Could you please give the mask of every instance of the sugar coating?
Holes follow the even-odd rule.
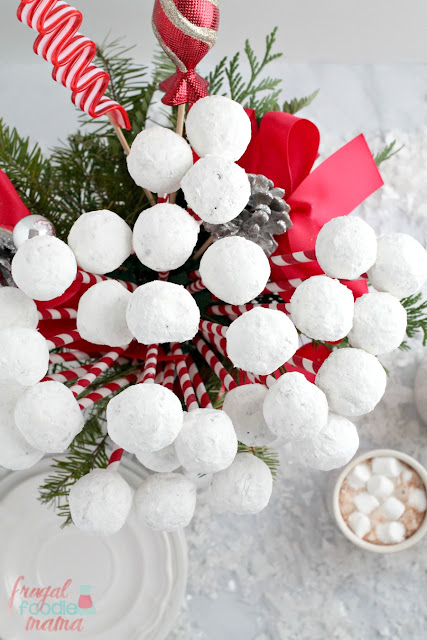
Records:
[[[240,214],[247,204],[251,195],[251,189],[249,180],[243,168],[232,162],[222,157],[210,155],[198,160],[186,174],[181,182],[181,187],[188,205],[203,221],[213,224],[219,224],[228,222]]]
[[[374,355],[379,355],[390,352],[398,348],[404,339],[407,323],[407,314],[405,308],[395,297],[388,293],[371,291],[355,300],[353,326],[348,335],[349,342],[354,347],[363,349]]]
[[[157,451],[138,453],[136,457],[146,468],[156,472],[171,472],[176,470],[180,466],[180,462],[177,456],[174,443],[173,443]]]
[[[248,446],[263,446],[272,442],[276,439],[276,435],[271,432],[263,416],[263,403],[267,392],[267,388],[260,384],[248,384],[236,387],[228,392],[225,397],[223,405],[223,411],[228,415],[232,422],[239,441]]]
[[[32,329],[36,329],[39,321],[37,307],[34,301],[18,288],[8,286],[0,288],[0,330],[13,327],[20,327]]]
[[[302,440],[316,436],[328,423],[328,404],[325,394],[317,387],[306,379],[304,375],[298,372],[290,372],[283,375],[270,387],[264,401],[263,409],[264,417],[271,431],[279,437],[289,440]]]
[[[372,469],[374,474],[383,475],[391,477],[398,477],[402,470],[402,466],[398,459],[394,457],[382,456],[372,458]]]
[[[348,523],[353,532],[360,538],[363,538],[371,529],[371,524],[370,520],[368,516],[362,513],[355,511],[350,515],[348,519]]]
[[[196,485],[183,475],[176,473],[156,473],[145,479],[135,492],[135,507],[140,518],[151,528],[158,531],[174,531],[188,525],[194,514],[196,503]]]
[[[394,485],[393,481],[389,478],[383,475],[374,475],[367,481],[367,488],[369,493],[374,496],[381,499],[385,499],[393,493],[394,489]]]
[[[423,246],[412,236],[401,233],[391,233],[378,238],[377,260],[368,272],[369,279],[373,287],[379,291],[386,291],[400,299],[417,293],[427,278],[427,253]]]
[[[79,217],[73,225],[68,236],[68,244],[75,255],[78,266],[87,271],[94,274],[105,274],[111,272],[120,267],[132,252],[132,231],[126,222],[117,214],[109,210],[98,210],[84,213]]]
[[[311,468],[326,471],[341,467],[348,463],[355,454],[359,445],[359,438],[355,425],[345,418],[330,412],[327,425],[317,434],[310,438],[293,443],[293,449],[302,464]]]
[[[128,171],[136,184],[156,193],[163,195],[177,191],[180,185],[181,180],[193,164],[193,157],[191,149],[187,142],[179,135],[169,129],[159,126],[153,126],[139,133],[133,141],[127,160]]]
[[[27,389],[17,401],[14,414],[16,424],[22,434],[32,447],[46,453],[59,453],[64,451],[71,443],[75,437],[84,427],[83,415],[73,394],[69,388],[57,381],[46,381],[38,383]]]
[[[212,481],[211,490],[214,503],[222,510],[231,512],[240,515],[258,513],[267,506],[271,496],[273,482],[270,469],[262,460],[251,453],[239,453],[232,464],[226,469],[214,475]]]
[[[348,475],[346,479],[350,487],[354,489],[359,489],[365,486],[367,482],[371,476],[371,472],[370,467],[364,463],[360,463],[355,466],[351,473]]]
[[[95,469],[88,474],[79,479],[70,489],[69,502],[72,520],[77,527],[86,533],[107,536],[112,535],[120,530],[125,523],[132,507],[133,492],[130,486],[118,472],[107,469]]]
[[[351,280],[357,279],[373,265],[376,259],[377,251],[377,242],[374,230],[358,216],[343,216],[334,218],[328,222],[321,228],[316,241],[316,257],[323,271],[330,277]]]
[[[25,386],[29,386],[35,384],[45,376],[48,368],[49,360],[49,351],[47,343],[44,337],[34,329],[18,327],[4,329],[0,331],[0,383],[17,383]]]
[[[379,541],[386,544],[394,544],[402,542],[405,538],[406,533],[404,524],[400,522],[393,521],[391,522],[386,522],[378,524],[375,529],[376,535]]]
[[[291,299],[290,307],[292,320],[298,329],[308,337],[319,340],[336,341],[346,336],[352,327],[354,308],[354,299],[351,290],[339,282],[323,275],[311,277],[301,283],[296,289]]]
[[[192,411],[184,414],[184,424],[175,442],[176,452],[182,466],[190,472],[203,473],[213,473],[223,470],[231,464],[236,455],[238,443],[235,431],[231,420],[226,413],[220,410],[205,408]]]
[[[199,231],[199,226],[193,217],[183,208],[174,204],[164,203],[153,206],[141,212],[134,226],[133,235],[133,244],[136,255],[142,264],[156,271],[167,271],[175,269],[183,265],[190,256],[196,244]]]
[[[113,441],[128,452],[142,454],[164,448],[173,442],[181,429],[183,424],[183,413],[180,401],[172,391],[158,384],[137,384],[126,389],[111,399],[107,406],[107,420],[108,432]]]
[[[374,496],[367,492],[361,492],[354,497],[354,503],[359,512],[368,515],[375,509],[380,505],[379,500]]]
[[[17,286],[32,299],[43,301],[51,300],[60,296],[68,289],[75,279],[77,271],[77,266],[74,254],[68,245],[57,238],[52,236],[35,236],[20,246],[12,261],[12,276]]]
[[[43,457],[43,453],[33,448],[25,439],[15,424],[14,413],[16,403],[24,391],[24,387],[14,384],[4,384],[0,386],[0,466],[12,470],[19,470],[26,469],[34,465]]]
[[[264,289],[270,275],[270,267],[268,259],[259,245],[240,236],[222,238],[209,247],[202,257],[200,264],[200,272],[203,283],[218,298],[228,303],[238,305],[247,303],[258,296]]]
[[[192,295],[182,286],[168,282],[160,281],[152,281],[137,288],[130,297],[126,313],[126,317],[129,329],[138,342],[148,345],[153,343],[182,342],[192,339],[197,333],[200,320],[200,311]]]
[[[409,506],[413,507],[416,511],[422,512],[427,509],[427,498],[426,493],[424,490],[417,488],[411,488],[409,492],[408,502]]]
[[[403,514],[405,510],[405,506],[400,500],[393,496],[389,496],[381,506],[381,510],[385,517],[390,520],[398,520]]]
[[[251,139],[251,124],[248,116],[240,104],[224,96],[215,95],[200,99],[194,104],[188,114],[186,121],[186,133],[191,145],[196,153],[201,157],[211,154],[224,157],[232,161],[238,160],[244,153]]]
[[[386,373],[380,362],[372,355],[360,349],[350,348],[343,348],[335,351],[325,360],[317,374],[315,384],[325,392],[331,410],[345,416],[356,416],[365,414],[373,410],[383,396],[386,386]]]
[[[286,314],[278,310],[263,308],[255,308],[244,313],[231,323],[227,331],[227,353],[234,366],[258,375],[266,375],[272,373],[291,358],[298,348],[298,333],[293,323]]]
[[[118,282],[112,280],[97,283],[89,288],[80,298],[77,315],[77,328],[82,338],[95,344],[104,344],[110,346],[123,346],[128,344],[133,340],[133,336],[127,325],[126,316],[127,306],[132,294]]]

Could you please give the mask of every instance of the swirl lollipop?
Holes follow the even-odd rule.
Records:
[[[219,0],[155,0],[152,23],[154,33],[164,51],[177,67],[176,73],[161,83],[160,88],[166,92],[161,102],[171,106],[175,106],[186,103],[195,103],[198,99],[208,95],[207,90],[208,83],[195,72],[196,66],[216,42],[219,23]]]

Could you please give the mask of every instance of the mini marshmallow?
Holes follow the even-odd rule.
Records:
[[[17,383],[25,386],[29,386],[35,384],[45,376],[48,368],[49,360],[49,352],[47,343],[44,337],[34,329],[17,327],[13,328],[4,329],[0,331],[0,383]]]
[[[426,491],[418,488],[410,488],[409,492],[408,501],[408,505],[413,508],[417,511],[421,512],[426,511],[427,507],[427,500]]]
[[[192,411],[184,414],[184,424],[175,442],[176,453],[183,467],[190,472],[203,473],[212,473],[220,471],[226,468],[231,464],[237,453],[238,442],[231,419],[223,411],[207,408]]]
[[[181,429],[183,424],[183,411],[178,397],[170,390],[160,385],[147,383],[134,385],[129,387],[111,399],[107,406],[107,419],[108,433],[113,441],[128,452],[140,455],[145,453],[162,449],[173,442]]]
[[[269,389],[264,401],[263,409],[264,417],[268,426],[273,433],[286,440],[302,440],[316,436],[328,423],[328,404],[325,394],[318,388],[307,380],[304,375],[298,372],[290,372],[282,375]]]
[[[17,401],[14,414],[16,424],[22,434],[31,446],[40,451],[47,453],[59,453],[64,451],[71,443],[84,426],[83,414],[71,390],[62,383],[55,381],[45,381],[28,388]]]
[[[333,342],[346,336],[352,327],[354,308],[354,299],[351,290],[339,282],[323,275],[311,277],[301,283],[296,289],[291,299],[290,307],[292,320],[297,328],[309,338]]]
[[[227,331],[227,353],[234,366],[258,375],[268,375],[277,369],[291,358],[298,348],[298,334],[294,325],[286,314],[278,310],[263,308],[255,308],[244,313],[232,322]]]
[[[0,288],[0,330],[7,328],[17,327],[33,329],[36,329],[39,321],[37,307],[34,301],[18,288],[8,286]]]
[[[196,487],[189,479],[178,473],[157,473],[146,478],[136,491],[134,500],[137,514],[150,528],[159,531],[174,531],[188,525],[194,514],[196,503]]]
[[[380,503],[377,498],[369,493],[365,492],[361,492],[355,496],[353,501],[358,511],[368,516],[372,511],[378,507]]]
[[[86,533],[105,536],[113,535],[123,527],[131,510],[133,494],[130,486],[118,472],[108,469],[95,469],[81,478],[71,487],[69,495],[69,503],[72,520],[77,527]]]
[[[163,195],[177,191],[180,185],[181,180],[193,164],[193,155],[190,147],[183,137],[168,129],[160,126],[153,126],[139,133],[133,141],[127,160],[128,171],[136,184],[153,192]]]
[[[205,222],[212,224],[222,224],[230,221],[239,215],[248,203],[251,195],[251,189],[249,180],[243,168],[228,160],[218,156],[210,155],[197,161],[184,177],[181,182],[181,187],[189,207]]]
[[[371,529],[371,522],[367,515],[356,511],[351,514],[348,519],[348,523],[353,532],[360,538],[363,538]]]
[[[15,405],[25,389],[19,385],[13,384],[0,385],[0,466],[12,470],[19,470],[26,469],[33,466],[43,457],[43,453],[33,448],[25,439],[15,424],[14,415]]]
[[[393,457],[381,456],[372,459],[372,470],[374,474],[381,475],[389,476],[394,478],[399,476],[402,470],[402,466],[398,459]]]
[[[105,274],[111,272],[120,267],[123,262],[132,254],[132,231],[126,222],[117,214],[109,210],[99,210],[83,213],[73,225],[68,236],[68,244],[74,253],[78,266],[87,271],[94,274]]]
[[[358,216],[343,216],[333,218],[322,227],[317,237],[316,244],[316,259],[323,270],[329,277],[351,280],[357,279],[373,265],[376,259],[377,251],[377,242],[374,230]]]
[[[400,299],[417,293],[427,278],[427,253],[423,246],[412,236],[401,233],[391,233],[378,238],[376,261],[368,272],[369,279],[373,287],[379,291],[386,291]]]
[[[138,453],[136,457],[146,468],[156,472],[170,472],[174,471],[180,466],[180,462],[177,456],[174,443],[171,444],[157,451]]]
[[[211,486],[212,497],[216,506],[222,510],[231,512],[240,515],[258,513],[267,506],[271,496],[273,481],[270,469],[262,460],[251,453],[239,453],[232,464],[226,469],[214,475]]]
[[[199,226],[195,219],[183,208],[174,204],[162,203],[149,208],[141,212],[134,226],[133,235],[133,244],[136,255],[142,264],[156,271],[169,271],[182,266],[191,255],[196,244],[199,232]]]
[[[356,465],[350,474],[346,478],[347,482],[351,488],[356,490],[364,487],[371,476],[371,472],[369,467],[366,463],[361,463]]]
[[[378,524],[375,529],[377,538],[381,542],[385,544],[396,544],[402,542],[405,538],[406,532],[404,524],[400,522],[393,521]]]
[[[388,293],[372,291],[358,298],[355,303],[353,326],[347,337],[351,346],[363,349],[374,355],[379,355],[390,352],[398,348],[404,339],[407,323],[407,314],[405,308],[395,297]]]
[[[268,259],[259,245],[240,236],[222,238],[209,247],[202,257],[200,264],[200,272],[202,280],[207,289],[220,299],[228,303],[236,305],[246,304],[259,295],[264,289],[270,275],[270,267]]]
[[[381,475],[374,475],[367,481],[367,488],[369,493],[377,498],[381,499],[385,499],[393,493],[394,489],[394,485],[393,481],[389,478],[385,476]]]
[[[401,476],[403,483],[408,484],[411,480],[413,476],[413,472],[409,469],[405,468],[403,468],[401,475]]]
[[[182,286],[168,282],[160,281],[152,281],[137,288],[132,294],[127,307],[126,318],[130,330],[138,342],[147,345],[155,343],[176,342],[182,342],[192,339],[197,333],[200,320],[200,310],[192,295]]]
[[[387,380],[385,370],[379,361],[372,355],[360,349],[350,348],[342,348],[335,351],[324,361],[317,374],[315,383],[326,395],[331,410],[345,416],[359,416],[372,411],[381,399],[385,391]]]
[[[391,496],[385,500],[381,507],[381,510],[385,517],[390,520],[398,520],[403,514],[405,510],[405,505],[399,500],[393,496]]]
[[[209,154],[223,157],[236,162],[244,153],[251,139],[251,125],[249,117],[239,103],[224,96],[214,95],[199,99],[192,107],[188,114],[186,121],[186,133],[191,145],[198,156],[203,157]]]
[[[127,345],[133,340],[133,336],[127,325],[126,316],[127,306],[131,297],[131,293],[115,280],[110,280],[97,283],[89,288],[80,298],[77,315],[77,328],[82,338],[92,343],[115,347]]]
[[[60,296],[68,289],[75,279],[77,271],[77,266],[75,257],[69,246],[54,236],[35,236],[20,246],[12,261],[12,276],[17,286],[29,297],[41,301],[51,300]]]
[[[248,446],[263,446],[272,442],[276,439],[276,435],[271,432],[266,423],[263,414],[263,403],[267,392],[267,388],[260,384],[249,384],[236,387],[228,392],[225,397],[223,406],[223,410],[230,418],[233,424],[238,440]]]
[[[327,471],[341,467],[348,463],[355,454],[359,445],[359,438],[355,425],[345,418],[337,415],[330,412],[327,425],[319,432],[312,437],[299,441],[293,441],[292,447],[297,459],[304,465],[318,470]]]

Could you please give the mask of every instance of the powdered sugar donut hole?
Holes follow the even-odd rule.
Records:
[[[286,314],[278,310],[263,308],[255,308],[244,313],[230,324],[226,334],[227,346],[227,353],[234,366],[258,375],[268,375],[277,369],[293,356],[298,347],[298,334],[294,325]]]
[[[386,373],[383,367],[376,357],[363,350],[354,348],[342,348],[332,352],[330,356],[324,361],[317,374],[315,384],[325,393],[331,411],[347,416],[354,416],[363,415],[373,410],[384,394],[386,386]]]
[[[95,469],[88,474],[79,479],[70,489],[69,498],[70,511],[73,522],[81,530],[90,534],[108,536],[118,532],[124,525],[132,507],[133,495],[132,489],[118,472],[107,469]]]
[[[123,262],[132,254],[132,231],[125,221],[117,214],[109,210],[98,210],[84,213],[78,218],[71,228],[68,238],[68,243],[76,258],[78,266],[87,271],[94,274],[105,274],[111,272],[120,267]]]
[[[133,234],[133,244],[136,255],[142,264],[156,271],[169,271],[182,266],[191,255],[196,244],[199,232],[199,226],[193,217],[183,208],[174,204],[165,203],[158,204],[143,211],[139,216],[135,224]]]
[[[26,295],[35,300],[45,301],[54,299],[60,296],[68,289],[75,279],[77,271],[77,266],[75,257],[69,246],[54,236],[35,236],[20,246],[12,261],[12,275],[16,284]]]
[[[181,180],[193,164],[193,155],[190,147],[183,137],[164,127],[155,125],[139,133],[133,141],[127,160],[128,171],[136,184],[153,192],[163,195],[179,190]]]
[[[316,241],[316,258],[326,275],[335,278],[350,280],[357,279],[373,265],[376,259],[377,251],[377,242],[374,230],[358,216],[343,216],[334,218],[328,222],[321,228]]]
[[[198,160],[183,178],[181,184],[184,194],[189,206],[203,221],[213,224],[219,224],[228,222],[240,214],[247,204],[251,194],[251,189],[249,180],[244,170],[236,164],[224,158],[212,155]]]
[[[137,459],[149,470],[157,472],[170,472],[174,471],[180,467],[180,462],[177,456],[174,443],[173,443],[157,451],[146,451],[142,453],[141,452],[136,454]]]
[[[267,392],[267,388],[260,384],[249,384],[236,387],[228,392],[225,397],[223,405],[223,411],[228,415],[232,422],[239,441],[248,446],[262,446],[267,445],[276,439],[276,435],[271,432],[264,418],[263,411],[263,403]]]
[[[126,315],[128,326],[134,337],[141,343],[146,345],[169,342],[182,342],[192,339],[197,333],[200,320],[200,310],[192,295],[182,286],[168,282],[160,281],[152,281],[137,288],[132,294],[128,304]]]
[[[186,133],[191,145],[198,156],[215,155],[220,156],[236,162],[244,153],[251,139],[251,124],[248,116],[240,104],[224,96],[214,95],[200,99],[194,104],[188,114],[186,121]]]
[[[352,292],[345,286],[336,280],[332,279],[327,276],[320,275],[311,277],[301,283],[296,289],[291,299],[291,317],[296,327],[308,337],[313,339],[334,342],[344,338],[348,333],[352,326],[354,310],[354,300]]]
[[[427,253],[423,246],[412,236],[401,233],[391,233],[378,238],[377,260],[368,272],[369,279],[373,287],[379,291],[385,291],[400,299],[417,293],[427,279]]]
[[[353,327],[348,336],[351,346],[363,349],[374,355],[379,355],[390,352],[398,348],[403,341],[405,335],[407,323],[407,314],[405,308],[395,297],[388,293],[372,291],[358,298],[355,303]]]
[[[80,298],[77,315],[77,328],[82,338],[95,344],[103,344],[116,347],[127,345],[133,340],[133,336],[128,327],[126,319],[127,306],[132,294],[118,282],[113,280],[108,280],[92,285]]]
[[[49,351],[47,343],[44,337],[34,329],[17,327],[4,329],[0,331],[0,383],[16,383],[25,386],[33,385],[41,380],[46,374],[49,362]]]
[[[200,272],[203,283],[212,293],[220,299],[230,304],[239,305],[247,303],[258,296],[264,289],[270,275],[270,266],[267,258],[260,246],[242,237],[235,236],[221,239],[209,247],[202,257],[200,264]]]
[[[0,330],[7,328],[18,327],[36,329],[39,321],[37,307],[34,301],[18,288],[8,286],[0,288]]]
[[[189,479],[178,473],[157,473],[147,477],[135,492],[135,507],[138,515],[149,528],[159,531],[174,531],[188,525],[194,514],[196,503],[196,487]]]

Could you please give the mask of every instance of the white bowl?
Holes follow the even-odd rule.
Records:
[[[420,463],[410,456],[397,450],[385,449],[378,449],[369,451],[355,458],[344,468],[341,471],[335,482],[332,493],[332,513],[339,528],[344,535],[355,545],[365,550],[381,554],[398,552],[409,548],[418,542],[427,532],[427,515],[418,530],[411,536],[400,543],[385,545],[380,545],[369,542],[356,536],[346,523],[341,513],[339,502],[340,490],[344,480],[352,468],[358,464],[374,457],[394,457],[405,463],[416,471],[421,478],[427,490],[427,471]]]

